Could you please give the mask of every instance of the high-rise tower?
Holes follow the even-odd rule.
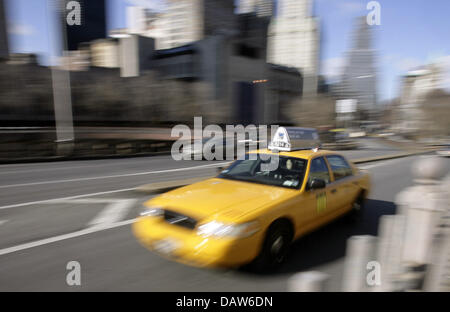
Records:
[[[304,74],[304,84],[303,89],[304,93],[316,93],[317,89],[319,66],[320,32],[318,20],[312,16],[312,0],[278,0],[277,15],[272,20],[271,26],[269,32],[268,61],[272,63],[297,68]]]
[[[360,111],[371,111],[375,108],[376,100],[376,82],[375,59],[375,52],[372,47],[373,35],[369,26],[366,21],[366,17],[361,17],[356,20],[355,30],[352,39],[353,48],[347,52],[346,60],[346,64],[342,78],[341,92],[340,97],[355,99],[357,100],[357,109]]]

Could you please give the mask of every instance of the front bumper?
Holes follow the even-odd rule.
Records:
[[[134,234],[142,245],[166,258],[189,265],[200,267],[237,267],[250,262],[258,255],[262,244],[262,235],[260,231],[249,237],[238,239],[222,238],[204,237],[197,235],[195,230],[191,230],[167,223],[163,220],[153,217],[140,217],[133,225],[133,230]]]

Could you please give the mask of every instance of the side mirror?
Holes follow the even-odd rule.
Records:
[[[322,179],[316,179],[318,178],[311,180],[309,187],[311,189],[322,189],[326,187],[326,182]]]
[[[217,174],[220,174],[225,168],[221,166],[222,167],[218,167],[217,170]]]

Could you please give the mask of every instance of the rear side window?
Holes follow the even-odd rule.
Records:
[[[351,167],[343,157],[336,155],[332,155],[334,156],[327,156],[327,159],[330,165],[334,175],[336,181],[337,180],[344,178],[353,174]]]

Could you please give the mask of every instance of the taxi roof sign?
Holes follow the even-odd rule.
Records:
[[[312,149],[319,148],[321,144],[317,130],[312,128],[288,127],[279,127],[275,133],[270,143],[268,148],[271,150],[286,151],[290,151]]]

